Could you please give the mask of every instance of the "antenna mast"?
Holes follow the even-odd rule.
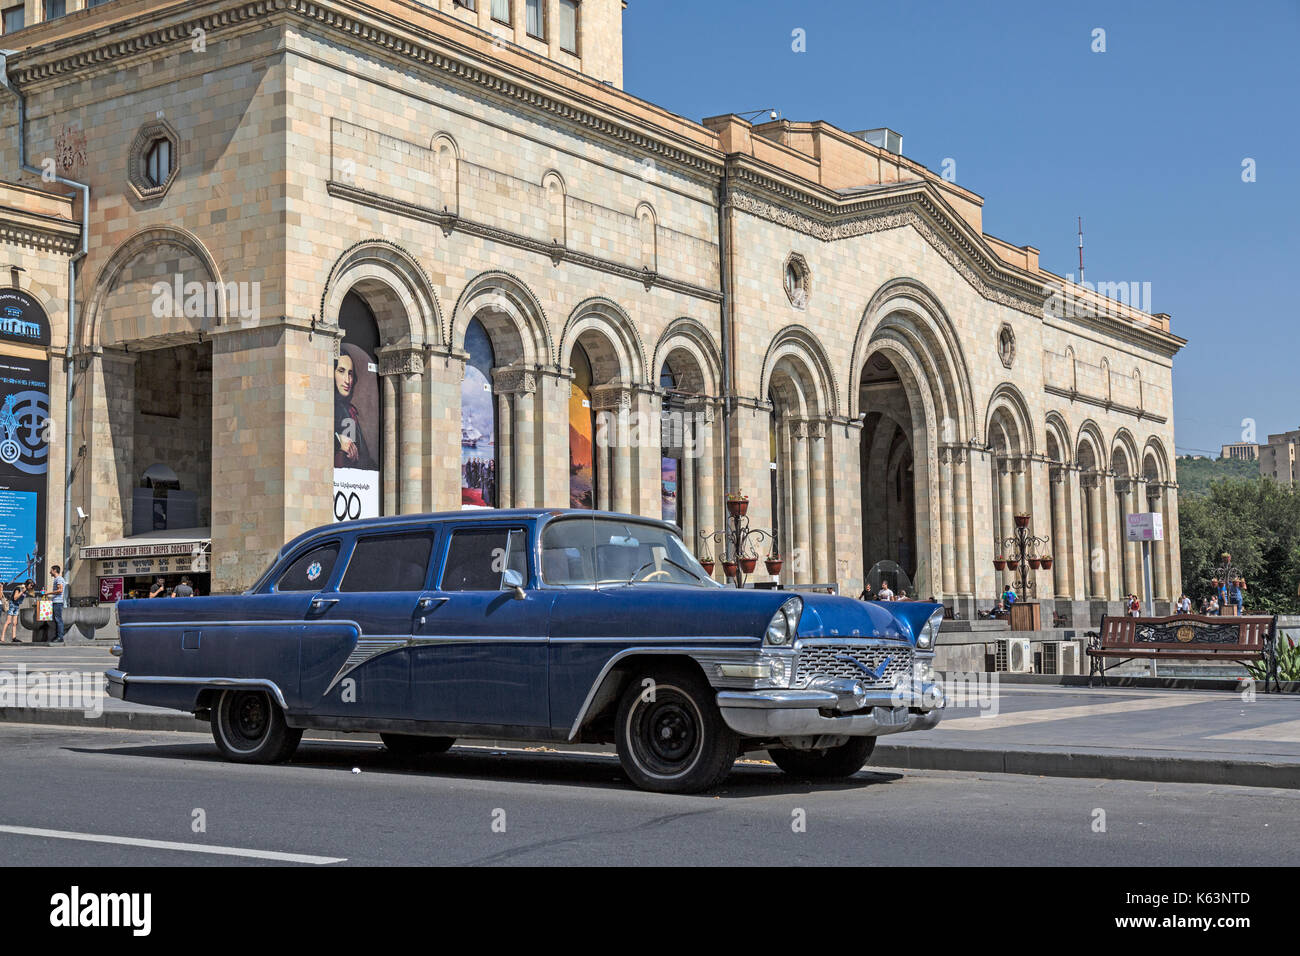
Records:
[[[1084,281],[1083,241],[1083,239],[1081,215],[1078,219],[1078,239],[1079,261],[1079,281],[1081,285]]]

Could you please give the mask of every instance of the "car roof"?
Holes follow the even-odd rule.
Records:
[[[321,526],[303,533],[286,543],[280,550],[277,560],[303,544],[317,538],[370,530],[396,530],[442,522],[522,520],[548,521],[571,516],[632,521],[664,527],[680,534],[680,530],[670,522],[648,517],[614,512],[567,508],[522,508],[518,509],[479,509],[425,513],[368,518]]]

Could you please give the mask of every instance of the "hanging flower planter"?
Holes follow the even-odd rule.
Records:
[[[715,568],[715,562],[711,559],[706,560],[701,560],[700,563],[708,575],[712,576]]]
[[[775,576],[779,574],[783,565],[783,562],[779,555],[768,557],[765,561],[766,570],[770,575]]]
[[[1043,570],[1051,570],[1054,559],[1050,556],[1045,556],[1040,559]]]
[[[1005,569],[1007,564],[1005,557],[999,555],[994,557],[993,562],[996,570],[1001,571]]]
[[[757,561],[757,557],[743,557],[739,559],[740,569],[746,574],[752,574],[756,567]]]
[[[730,494],[727,497],[726,503],[728,514],[735,517],[741,517],[747,514],[749,500],[747,496]]]
[[[734,561],[724,561],[723,564],[724,575],[728,578],[736,578],[738,571],[738,564]]]
[[[1006,562],[1007,570],[1016,571],[1019,565],[1019,559],[1014,557],[1008,559]]]
[[[1014,514],[1014,520],[1016,527],[1024,528],[1029,526],[1031,516],[1028,514]]]
[[[1041,559],[1037,557],[1029,557],[1028,560],[1030,567],[1035,570],[1039,569],[1041,565]]]

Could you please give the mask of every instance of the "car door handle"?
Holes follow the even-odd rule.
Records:
[[[450,599],[444,596],[438,597],[423,597],[418,600],[417,605],[417,609],[422,610],[428,610],[437,607],[439,607]]]
[[[317,612],[325,610],[329,606],[339,603],[339,599],[335,598],[324,598],[316,597],[311,602],[311,610]]]

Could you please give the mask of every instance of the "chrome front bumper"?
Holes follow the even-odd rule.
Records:
[[[941,688],[934,684],[918,684],[888,692],[865,692],[848,701],[844,693],[828,690],[720,691],[716,698],[724,723],[741,736],[763,738],[821,735],[876,736],[933,728],[939,723],[944,700]]]

